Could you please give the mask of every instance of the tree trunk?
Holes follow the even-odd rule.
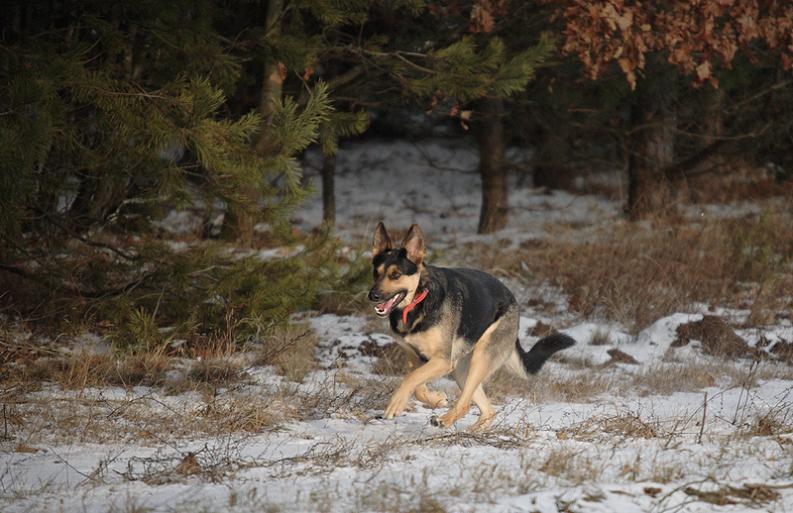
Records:
[[[268,56],[265,66],[259,108],[263,121],[263,127],[256,145],[257,151],[262,154],[269,154],[276,150],[272,133],[269,129],[272,117],[281,100],[283,79],[277,62]],[[257,218],[248,208],[256,208],[259,198],[258,187],[254,183],[239,192],[243,200],[243,204],[235,205],[230,205],[227,209],[221,233],[222,238],[229,240],[234,240],[243,245],[249,245],[253,238],[253,229]],[[272,0],[268,2],[265,24],[268,39],[278,38],[280,32],[280,19],[283,8],[283,0]]]
[[[322,173],[322,189],[323,211],[323,222],[331,224],[335,224],[336,219],[335,192],[335,181],[336,155],[325,155],[323,160]]]
[[[124,176],[92,174],[82,177],[75,200],[71,204],[69,213],[72,228],[79,232],[86,230],[96,223],[105,221],[109,214],[113,212],[126,197],[129,179]]]
[[[665,172],[674,164],[674,146],[676,123],[676,115],[670,104],[668,94],[659,88],[654,94],[644,90],[637,91],[637,97],[632,109],[632,120],[633,130],[628,140],[629,145],[628,174],[628,200],[626,212],[630,220],[638,220],[656,213],[664,213],[671,205],[671,187]]]
[[[485,98],[478,101],[476,108],[480,117],[473,126],[478,146],[480,160],[479,169],[482,185],[482,202],[478,229],[478,233],[492,233],[504,227],[507,223],[508,203],[507,180],[505,166],[505,148],[503,122],[504,109],[502,100],[497,98]]]
[[[561,133],[555,126],[545,131],[539,143],[538,154],[539,163],[535,167],[533,175],[533,183],[535,187],[546,187],[550,189],[572,189],[574,185],[575,173],[567,164],[571,149],[565,133]]]

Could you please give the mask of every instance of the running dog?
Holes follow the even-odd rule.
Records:
[[[435,267],[424,264],[425,250],[424,235],[417,224],[412,225],[400,247],[395,247],[382,221],[375,230],[372,252],[374,285],[368,295],[378,316],[387,318],[401,348],[407,353],[410,370],[391,398],[383,417],[388,420],[402,413],[412,395],[432,409],[447,405],[445,393],[427,389],[427,383],[451,373],[461,390],[457,403],[440,417],[432,416],[431,424],[448,428],[468,412],[472,400],[478,407],[481,414],[471,430],[485,429],[491,422],[496,414],[483,389],[482,383],[503,365],[522,377],[537,373],[550,356],[575,344],[572,338],[558,332],[538,341],[528,352],[523,350],[518,339],[519,311],[516,299],[508,288],[492,275],[473,269]]]

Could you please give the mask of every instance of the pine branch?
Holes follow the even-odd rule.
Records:
[[[16,275],[25,279],[39,284],[51,290],[87,299],[101,299],[116,296],[130,292],[138,287],[149,279],[155,276],[156,272],[150,272],[137,279],[118,287],[98,290],[88,290],[54,281],[30,272],[20,267],[8,264],[0,263],[0,270]]]

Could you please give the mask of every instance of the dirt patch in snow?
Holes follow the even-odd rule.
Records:
[[[769,352],[774,355],[778,359],[783,361],[788,364],[793,365],[793,342],[789,342],[784,340],[778,340],[774,345],[770,347]]]
[[[635,364],[635,365],[639,363],[635,358],[628,354],[616,348],[614,348],[607,351],[607,354],[612,358],[604,365],[606,366],[618,363]]]
[[[730,357],[746,357],[755,355],[757,351],[746,343],[721,317],[707,315],[701,320],[682,324],[676,328],[677,338],[672,342],[671,347],[681,347],[689,344],[691,340],[700,340],[704,352],[711,355]]]
[[[558,331],[550,325],[545,323],[540,320],[532,327],[528,333],[529,336],[542,338],[550,335]]]

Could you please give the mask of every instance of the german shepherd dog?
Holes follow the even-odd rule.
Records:
[[[540,340],[527,352],[523,350],[518,339],[519,311],[516,299],[508,288],[492,275],[472,269],[435,267],[424,264],[425,244],[422,231],[416,223],[411,226],[401,246],[395,247],[381,221],[375,230],[372,253],[374,284],[368,296],[378,317],[389,318],[391,328],[397,335],[398,343],[407,354],[410,371],[394,393],[383,415],[386,420],[401,415],[413,393],[419,401],[433,409],[447,405],[445,393],[428,390],[426,384],[451,372],[461,390],[457,403],[443,415],[431,418],[431,424],[448,428],[469,411],[471,400],[479,407],[480,415],[472,430],[485,429],[494,418],[495,412],[483,389],[482,383],[503,365],[522,377],[537,373],[551,355],[576,343],[567,335],[556,333]]]

